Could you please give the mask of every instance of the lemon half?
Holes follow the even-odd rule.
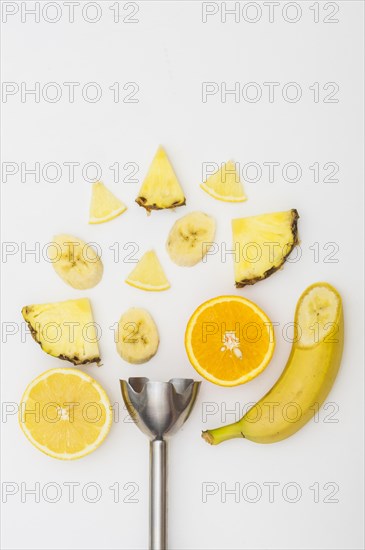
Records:
[[[19,412],[19,420],[20,426],[27,438],[37,449],[50,456],[58,459],[69,460],[80,458],[90,453],[99,447],[104,440],[110,429],[112,421],[112,411],[109,399],[101,385],[88,375],[79,370],[71,368],[57,368],[46,371],[31,382],[26,389],[21,400]]]

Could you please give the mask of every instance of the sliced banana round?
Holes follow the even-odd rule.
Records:
[[[97,252],[92,246],[77,237],[66,234],[56,235],[48,248],[48,256],[56,272],[64,282],[76,289],[82,290],[91,288],[97,285],[101,280],[103,273],[103,264]]]
[[[176,221],[169,233],[166,245],[167,250],[170,257],[173,262],[180,266],[193,266],[202,260],[212,246],[215,234],[215,221],[211,216],[199,211],[187,214]]]
[[[118,324],[116,345],[119,355],[126,361],[130,363],[137,364],[145,363],[149,360],[156,354],[159,344],[159,335],[157,327],[149,312],[144,309],[134,307],[129,309],[122,315]]]

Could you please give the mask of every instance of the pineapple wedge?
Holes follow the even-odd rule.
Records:
[[[253,284],[268,277],[282,266],[294,247],[298,243],[297,222],[299,216],[296,208],[288,211],[267,214],[232,220],[233,242],[233,247],[235,251],[234,262],[235,283],[237,288]]]
[[[160,146],[157,151],[141,187],[136,202],[143,207],[149,212],[152,210],[156,210],[179,207],[186,204],[186,200],[182,189],[180,185],[170,162],[164,149]]]
[[[148,291],[160,291],[170,289],[170,284],[157,257],[156,253],[152,250],[145,253],[139,261],[135,268],[134,268],[125,281],[128,284],[137,288]]]
[[[75,365],[79,365],[100,362],[100,357],[97,339],[97,335],[90,302],[86,297],[82,299],[72,300],[60,302],[30,305],[23,307],[22,314],[30,329],[34,340],[39,343],[43,351],[55,357],[69,361]]]

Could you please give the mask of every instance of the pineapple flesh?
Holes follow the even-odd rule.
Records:
[[[100,362],[100,357],[97,339],[97,335],[90,302],[86,297],[82,299],[72,300],[60,302],[30,305],[23,307],[22,314],[29,327],[35,341],[39,343],[43,351],[55,357],[69,361],[75,365],[79,365]]]
[[[177,177],[164,149],[159,147],[141,187],[136,202],[143,207],[149,212],[152,210],[156,210],[179,207],[186,204],[184,193],[178,181]]]
[[[298,241],[297,222],[299,216],[296,208],[288,211],[279,212],[232,220],[234,259],[235,286],[239,288],[250,285],[267,278],[282,266]]]

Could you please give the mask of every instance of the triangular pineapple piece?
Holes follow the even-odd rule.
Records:
[[[134,268],[125,281],[130,285],[143,290],[154,291],[161,291],[170,288],[170,285],[163,270],[155,252],[152,250],[145,253],[139,261],[135,268]]]
[[[236,169],[236,164],[232,161],[228,161],[216,172],[207,178],[207,180],[200,185],[202,189],[215,198],[227,202],[242,202],[247,200],[239,174]]]
[[[90,207],[89,224],[97,224],[106,222],[113,219],[123,213],[127,208],[125,204],[121,201],[101,182],[93,183]]]
[[[293,209],[288,211],[267,214],[232,220],[234,259],[235,284],[237,288],[253,284],[268,277],[282,266],[296,244],[298,244],[297,223],[299,216],[297,210]]]
[[[39,343],[43,351],[53,356],[70,361],[75,365],[100,362],[100,358],[97,335],[90,302],[87,298],[59,302],[42,304],[36,304],[23,307],[22,312],[23,318],[28,324],[35,341]]]
[[[147,211],[178,207],[186,204],[186,200],[183,191],[180,185],[170,162],[164,149],[160,146],[157,151],[141,187],[136,201],[140,206],[144,207]]]

